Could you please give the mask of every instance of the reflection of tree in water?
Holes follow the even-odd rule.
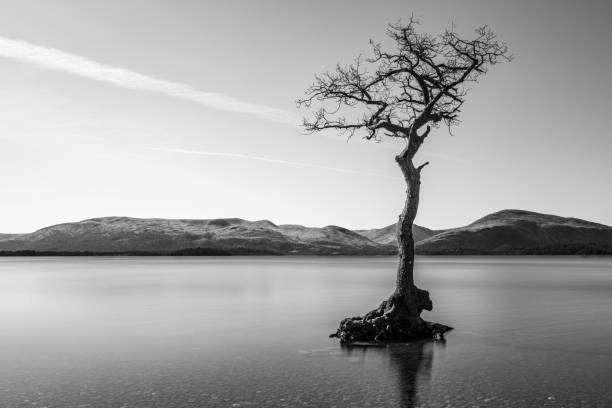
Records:
[[[445,347],[445,340],[437,341],[423,341],[414,343],[390,345],[386,347],[373,347],[353,346],[343,345],[342,349],[349,354],[361,353],[364,358],[366,353],[378,354],[382,358],[387,358],[397,377],[397,381],[398,391],[402,407],[410,408],[415,406],[418,401],[417,391],[419,382],[429,381],[435,348]]]

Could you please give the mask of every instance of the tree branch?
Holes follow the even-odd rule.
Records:
[[[396,44],[392,50],[383,49],[382,44],[371,42],[373,55],[367,58],[357,57],[352,65],[344,66],[337,65],[335,70],[315,77],[315,81],[306,91],[305,97],[297,101],[298,106],[311,107],[314,103],[321,104],[321,108],[314,112],[313,118],[304,120],[304,126],[309,133],[333,128],[352,137],[357,132],[364,132],[364,138],[378,141],[382,137],[403,138],[408,141],[406,155],[412,158],[433,128],[443,121],[449,128],[459,123],[459,115],[469,89],[468,85],[474,82],[492,66],[500,62],[513,60],[505,43],[497,40],[495,34],[486,26],[475,29],[476,35],[473,39],[462,38],[451,28],[438,35],[417,32],[418,20],[411,18],[406,24],[398,23],[389,25],[387,35]],[[427,129],[420,137],[415,131],[426,125]]]
[[[429,164],[429,162],[426,162],[417,167],[417,171],[420,173],[421,172],[423,168]]]

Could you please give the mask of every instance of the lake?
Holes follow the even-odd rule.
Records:
[[[415,278],[419,286],[430,291],[435,310],[423,313],[426,319],[456,327],[441,341],[377,348],[344,348],[328,337],[344,317],[366,313],[391,293],[395,279],[396,257],[140,257],[42,258],[0,258],[0,407],[68,408],[73,407],[344,407],[612,407],[612,257],[418,257]]]

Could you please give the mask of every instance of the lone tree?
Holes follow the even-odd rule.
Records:
[[[382,342],[405,341],[442,336],[450,327],[425,321],[419,316],[423,310],[433,310],[428,291],[415,287],[413,276],[415,249],[412,229],[418,206],[421,172],[428,162],[417,165],[412,160],[433,129],[443,124],[450,128],[459,123],[459,115],[471,83],[475,83],[492,65],[513,59],[505,43],[498,41],[495,34],[486,26],[476,29],[474,39],[464,39],[452,28],[438,35],[417,32],[419,21],[413,18],[406,23],[399,22],[388,26],[387,33],[394,46],[388,51],[379,43],[372,42],[372,56],[368,58],[357,57],[351,65],[345,66],[338,65],[334,71],[315,76],[315,82],[305,91],[306,97],[297,101],[298,105],[310,108],[316,103],[320,109],[313,111],[312,117],[303,119],[307,133],[333,129],[351,137],[359,132],[367,140],[380,141],[384,137],[404,139],[407,144],[395,158],[407,183],[407,196],[404,209],[399,217],[397,232],[399,251],[399,263],[395,290],[390,297],[364,316],[344,319],[334,336],[345,342]]]

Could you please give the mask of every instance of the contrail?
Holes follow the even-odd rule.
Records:
[[[36,45],[24,41],[0,37],[0,56],[12,59],[47,69],[65,72],[129,89],[157,92],[170,96],[190,101],[215,109],[246,114],[274,122],[294,125],[298,123],[297,116],[287,111],[253,103],[243,101],[218,93],[200,91],[186,84],[168,81],[145,75],[125,68],[108,65],[94,61],[82,56],[65,52],[51,47]]]
[[[247,155],[235,153],[215,152],[182,149],[178,148],[167,148],[147,147],[144,149],[156,151],[176,153],[196,155],[228,157],[268,162],[286,165],[298,166],[302,167],[320,169],[345,173],[379,177],[390,179],[402,179],[400,178],[382,174],[348,169],[325,166],[275,159],[264,157]]]

